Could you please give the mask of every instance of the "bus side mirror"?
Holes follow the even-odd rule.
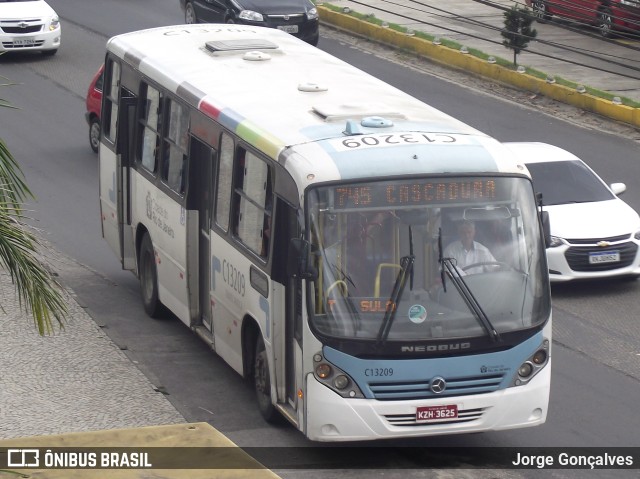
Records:
[[[545,245],[545,249],[549,247],[551,243],[550,224],[549,215],[547,211],[541,211],[540,214],[541,222],[542,226]]]
[[[313,265],[311,261],[311,246],[309,242],[303,239],[291,238],[287,266],[287,276],[302,279],[315,280],[318,276],[317,270]]]

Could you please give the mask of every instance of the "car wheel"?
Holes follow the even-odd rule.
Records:
[[[257,400],[259,410],[264,419],[269,423],[276,423],[280,421],[281,416],[272,403],[271,398],[271,389],[269,367],[264,341],[261,335],[258,335],[255,351],[254,362],[254,381]]]
[[[92,149],[97,154],[99,150],[100,136],[100,122],[98,118],[94,116],[90,118],[89,133],[89,137],[90,145]]]
[[[319,34],[312,37],[308,40],[308,43],[314,46],[317,46],[319,41]]]
[[[234,24],[236,23],[234,19],[232,18],[228,18],[226,21],[227,24]]]
[[[158,292],[158,286],[155,254],[149,234],[145,233],[140,247],[138,271],[142,298],[145,311],[151,318],[158,318],[162,310],[162,305],[159,299]]]
[[[539,23],[544,23],[552,17],[548,12],[547,7],[545,1],[541,0],[533,0],[532,4],[532,8],[533,14],[536,19]]]
[[[186,2],[185,7],[185,23],[188,24],[194,24],[198,23],[198,20],[192,3],[190,2]]]
[[[607,8],[603,8],[598,14],[597,27],[601,35],[605,38],[609,38],[612,36],[613,24],[613,19],[611,11]]]

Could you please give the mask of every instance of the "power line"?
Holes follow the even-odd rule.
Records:
[[[640,67],[632,65],[629,58],[622,57],[602,54],[594,51],[531,37],[532,41],[542,45],[546,45],[578,54],[590,59],[636,72],[640,72]],[[499,32],[501,29],[484,22],[454,13],[454,12],[415,0],[408,1],[424,8],[431,9],[429,11],[388,0],[382,0],[387,4],[410,9],[448,20],[454,19],[460,22],[481,27],[494,32]],[[438,24],[416,19],[396,12],[355,0],[350,0],[354,3],[402,18],[412,22],[430,26],[456,34],[462,35],[497,45],[502,45],[502,41],[497,41],[486,37]],[[526,48],[527,53],[594,70],[627,78],[640,80],[640,76],[611,70],[606,68],[545,53],[536,49]],[[505,11],[507,8],[494,2],[483,0],[473,0],[473,1]],[[622,46],[631,50],[640,51],[638,47],[613,42],[617,45]],[[568,28],[568,30],[584,34],[573,28]],[[598,37],[602,42],[608,39]]]

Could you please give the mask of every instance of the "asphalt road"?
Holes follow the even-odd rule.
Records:
[[[80,302],[158,388],[162,388],[187,421],[208,421],[241,446],[309,446],[300,433],[287,426],[273,428],[264,423],[257,412],[251,388],[177,320],[154,321],[144,316],[134,276],[123,272],[100,235],[97,188],[97,158],[89,149],[83,99],[90,78],[101,62],[107,36],[121,31],[182,21],[176,0],[98,2],[94,0],[53,0],[52,4],[62,16],[64,29],[63,49],[51,60],[29,55],[0,59],[1,74],[21,84],[4,88],[1,95],[22,109],[1,112],[0,132],[24,169],[29,183],[39,198],[31,207],[44,236],[58,249],[87,267],[62,267],[61,278],[75,290]],[[613,282],[554,289],[554,337],[551,409],[547,424],[537,428],[498,433],[395,442],[391,444],[430,447],[437,445],[464,446],[639,446],[640,419],[636,405],[640,392],[640,329],[637,299],[640,283]],[[363,51],[354,40],[326,31],[319,46],[502,140],[541,140],[562,146],[581,156],[609,182],[625,180],[630,188],[623,198],[640,211],[640,188],[637,182],[637,140],[616,135],[621,128],[550,104],[551,115],[526,108],[528,96],[436,70],[436,77],[423,73],[432,66],[404,65],[396,55],[381,50]],[[344,477],[436,477],[420,471],[354,471],[344,471]],[[304,477],[335,477],[337,471],[308,473]],[[302,477],[301,471],[282,471],[283,477]],[[486,477],[515,477],[498,472]],[[563,121],[562,116],[572,118],[574,123]],[[576,126],[577,120],[592,127]],[[478,470],[467,477],[479,477]],[[495,96],[508,97],[506,103]],[[572,477],[557,473],[554,477]]]

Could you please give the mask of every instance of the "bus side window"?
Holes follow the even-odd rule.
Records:
[[[271,209],[272,207],[270,169],[267,163],[252,153],[241,148],[238,151],[234,190],[234,232],[242,242],[253,252],[263,257],[267,255],[269,243],[268,238],[270,226]]]
[[[185,186],[184,176],[186,172],[188,133],[188,129],[189,117],[188,110],[172,100],[168,100],[166,105],[167,119],[166,133],[163,138],[163,151],[162,180],[173,190],[180,194],[184,194]]]
[[[157,168],[157,150],[159,146],[159,128],[160,122],[159,118],[161,113],[160,102],[160,92],[151,86],[147,85],[143,85],[141,97],[142,106],[141,111],[141,125],[139,143],[139,157],[143,167],[151,173],[155,173]]]
[[[234,147],[233,139],[228,134],[223,134],[220,142],[219,165],[217,191],[215,213],[215,223],[225,231],[228,231],[229,223],[230,206],[233,171]]]
[[[103,122],[104,137],[113,142],[115,141],[116,131],[116,124],[118,116],[118,112],[119,100],[118,95],[120,80],[120,64],[110,59],[107,64],[105,75],[106,79],[104,92],[105,98],[105,106]]]

